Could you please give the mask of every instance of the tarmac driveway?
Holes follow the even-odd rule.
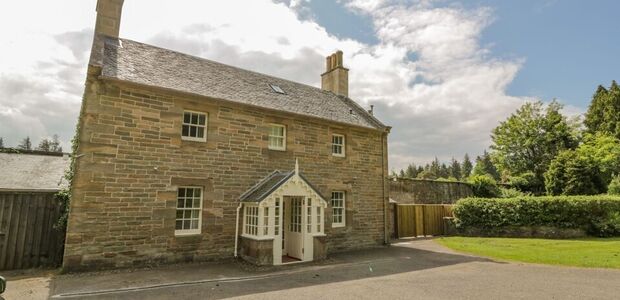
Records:
[[[54,299],[218,299],[226,298],[249,299],[424,299],[542,299],[620,299],[620,270],[590,269],[496,262],[481,258],[453,253],[430,240],[413,240],[409,241],[397,241],[392,247],[344,253],[333,255],[327,262],[293,265],[281,267],[257,268],[242,263],[232,262],[217,264],[191,264],[170,266],[148,270],[104,272],[53,276],[49,282],[49,295]],[[12,299],[8,293],[6,299]]]

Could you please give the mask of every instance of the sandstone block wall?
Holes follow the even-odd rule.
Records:
[[[159,263],[208,260],[232,257],[235,239],[235,222],[239,196],[273,170],[292,170],[298,157],[301,171],[328,201],[332,190],[344,190],[346,194],[346,228],[331,228],[331,208],[325,211],[325,227],[327,250],[334,251],[382,244],[384,237],[384,202],[387,198],[387,186],[383,177],[387,169],[383,133],[375,130],[346,126],[335,123],[200,98],[125,84],[99,81],[92,74],[88,79],[80,122],[78,159],[66,242],[64,267],[69,270],[138,266]],[[181,185],[198,185],[204,188],[201,235],[183,237],[175,236],[176,188]],[[207,142],[193,142],[180,139],[183,110],[199,111],[208,113]],[[268,150],[269,122],[287,125],[287,152]],[[331,133],[345,134],[346,138],[346,158],[331,156]]]

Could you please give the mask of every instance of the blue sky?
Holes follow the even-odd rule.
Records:
[[[620,80],[620,19],[617,14],[620,10],[620,1],[610,0],[587,1],[579,0],[525,0],[511,1],[489,0],[476,0],[474,1],[441,1],[443,5],[469,8],[488,7],[493,11],[493,22],[482,32],[481,43],[488,45],[491,51],[490,56],[504,58],[522,58],[525,62],[516,77],[508,87],[507,92],[513,95],[537,97],[542,100],[560,99],[563,103],[572,105],[585,109],[598,85],[610,86],[611,80]],[[371,44],[378,42],[374,34],[372,18],[348,10],[343,3],[328,1],[311,1],[308,5],[318,23],[337,36],[351,38]]]
[[[491,130],[526,101],[558,99],[566,105],[566,114],[579,115],[586,110],[591,96],[599,84],[609,86],[612,80],[620,80],[620,19],[616,15],[620,10],[620,1],[538,0],[501,1],[497,0],[332,0],[125,0],[121,25],[121,37],[131,39],[319,87],[325,56],[337,50],[344,50],[344,65],[349,68],[349,95],[363,107],[374,105],[376,116],[393,128],[389,138],[390,169],[399,169],[410,163],[425,163],[437,157],[444,162],[468,153],[474,157],[489,147]],[[60,1],[23,0],[0,2],[0,80],[0,134],[7,146],[15,146],[24,136],[30,136],[36,145],[40,139],[59,134],[66,150],[74,131],[80,107],[87,61],[92,41],[96,0],[66,0]]]

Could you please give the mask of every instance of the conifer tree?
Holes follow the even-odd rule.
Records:
[[[462,179],[464,179],[470,176],[473,169],[473,165],[471,160],[468,154],[466,153],[463,160],[461,168]]]

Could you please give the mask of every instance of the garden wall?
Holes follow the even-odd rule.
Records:
[[[458,200],[462,198],[473,197],[473,191],[469,184],[461,182],[453,182],[432,180],[420,179],[395,179],[390,182],[390,198],[400,204],[453,204]]]

